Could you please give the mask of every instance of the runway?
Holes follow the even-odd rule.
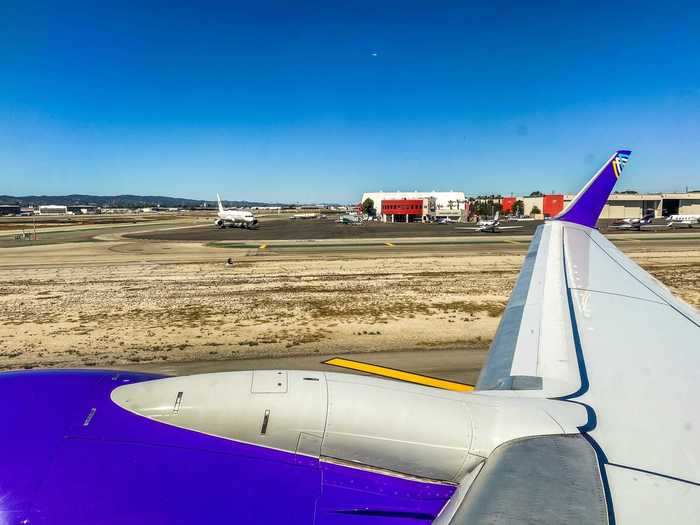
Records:
[[[176,241],[207,242],[214,246],[234,248],[257,248],[263,244],[280,248],[292,246],[282,241],[294,241],[297,248],[301,241],[336,241],[336,247],[351,244],[357,246],[365,240],[370,247],[377,241],[385,242],[414,240],[422,244],[439,244],[447,242],[454,244],[479,242],[488,243],[519,242],[528,243],[535,231],[544,221],[515,221],[503,222],[504,226],[516,228],[494,234],[470,230],[475,224],[399,223],[367,222],[360,225],[350,225],[340,224],[331,219],[294,219],[276,218],[263,218],[256,229],[231,228],[221,229],[209,224],[163,230],[152,228],[137,232],[124,232],[124,238],[160,241]],[[677,237],[682,241],[688,234],[692,238],[700,239],[700,228],[668,228],[638,231],[624,231],[607,229],[611,221],[602,220],[599,224],[600,230],[611,239],[668,239]]]
[[[385,223],[376,221],[368,222],[358,225],[348,225],[336,223],[333,219],[306,219],[270,218],[261,220],[259,227],[254,229],[231,228],[221,229],[211,225],[167,231],[158,231],[130,234],[126,237],[144,239],[174,241],[217,241],[284,240],[387,238],[436,237],[473,236],[478,232],[457,229],[475,226],[471,224],[445,225],[433,223]],[[523,227],[509,231],[507,235],[532,235],[536,227],[543,221],[528,221],[519,223],[508,223],[512,225],[518,225]]]

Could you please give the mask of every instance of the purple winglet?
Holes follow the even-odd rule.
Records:
[[[584,187],[564,210],[553,219],[579,224],[588,227],[594,228],[602,210],[606,203],[631,153],[629,150],[618,150]]]

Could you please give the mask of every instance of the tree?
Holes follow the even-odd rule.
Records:
[[[367,215],[368,216],[374,216],[376,215],[376,211],[374,207],[374,202],[371,198],[367,197],[362,204],[362,208],[363,214]]]
[[[531,215],[538,215],[542,213],[540,209],[536,206],[533,206],[531,210]]]
[[[496,212],[501,210],[502,206],[500,203],[494,201],[489,199],[485,201],[483,200],[478,200],[474,202],[471,208],[472,213],[480,217],[493,216]]]
[[[524,202],[521,200],[516,200],[513,204],[512,209],[511,207],[511,212],[513,215],[520,216],[524,215]]]
[[[537,190],[538,191],[534,191],[527,196],[531,197],[543,197],[544,195],[541,191]]]

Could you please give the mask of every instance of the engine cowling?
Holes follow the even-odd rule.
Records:
[[[261,370],[257,371],[217,373],[160,379],[121,386],[111,392],[112,401],[135,414],[175,426],[224,438],[332,461],[341,461],[429,479],[457,482],[487,457],[497,445],[524,435],[559,434],[562,430],[547,413],[537,407],[496,397],[443,391],[396,381],[339,373],[285,370]]]
[[[427,478],[456,481],[481,458],[469,458],[469,448],[472,438],[472,426],[467,407],[459,396],[437,399],[430,390],[392,381],[341,374],[298,371],[266,370],[168,378],[119,387],[112,392],[112,400],[123,408],[143,416],[195,431],[314,457],[325,457]]]

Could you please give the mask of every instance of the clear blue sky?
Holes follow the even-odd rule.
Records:
[[[228,199],[355,202],[363,190],[434,189],[510,193],[577,190],[614,149],[627,146],[634,151],[620,187],[642,191],[700,189],[700,8],[697,3],[589,2],[485,2],[481,5],[464,2],[265,2],[194,2],[173,7],[166,2],[85,3],[3,2],[0,8],[0,194],[131,193],[212,198],[217,191]]]

